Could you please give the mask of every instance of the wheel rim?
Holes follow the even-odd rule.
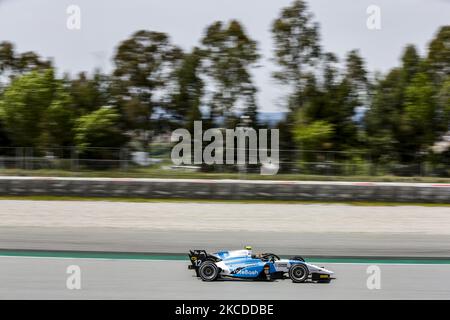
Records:
[[[293,272],[293,277],[298,280],[302,279],[303,278],[305,274],[305,270],[301,267],[296,267],[296,269],[295,267],[293,271],[292,274]]]
[[[213,266],[208,266],[210,265],[206,266],[205,266],[202,271],[203,274],[206,279],[210,279],[214,277],[215,270]]]

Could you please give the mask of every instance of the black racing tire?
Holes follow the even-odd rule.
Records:
[[[295,283],[301,283],[305,282],[308,278],[309,274],[309,271],[306,265],[302,264],[295,264],[289,268],[289,278]]]
[[[210,261],[204,261],[200,266],[198,270],[200,278],[204,281],[212,281],[216,280],[219,274],[219,269],[214,262]]]

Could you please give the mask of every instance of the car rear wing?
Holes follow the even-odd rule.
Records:
[[[212,261],[216,261],[214,262],[220,261],[220,259],[213,255],[208,254],[205,250],[190,250],[189,253],[189,258],[192,264],[188,266],[188,269],[195,270],[195,271],[198,277],[198,270],[202,263],[207,260]]]

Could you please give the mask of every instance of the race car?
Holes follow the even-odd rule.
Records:
[[[289,259],[281,259],[276,254],[268,253],[252,254],[252,248],[247,246],[244,250],[222,251],[212,253],[208,253],[204,250],[190,250],[189,255],[191,263],[188,268],[195,271],[197,276],[204,281],[214,281],[218,279],[229,278],[242,279],[265,280],[282,279],[289,278],[295,283],[302,283],[309,279],[315,282],[322,282],[329,283],[332,279],[333,272],[324,268],[308,263],[300,256],[295,256]]]

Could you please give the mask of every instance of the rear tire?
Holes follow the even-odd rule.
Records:
[[[216,280],[219,274],[219,269],[214,262],[210,261],[204,261],[200,266],[198,270],[200,278],[204,281],[212,281]]]
[[[291,280],[295,283],[300,283],[305,282],[308,277],[309,273],[309,271],[307,267],[303,264],[294,264],[289,270],[289,276]]]

